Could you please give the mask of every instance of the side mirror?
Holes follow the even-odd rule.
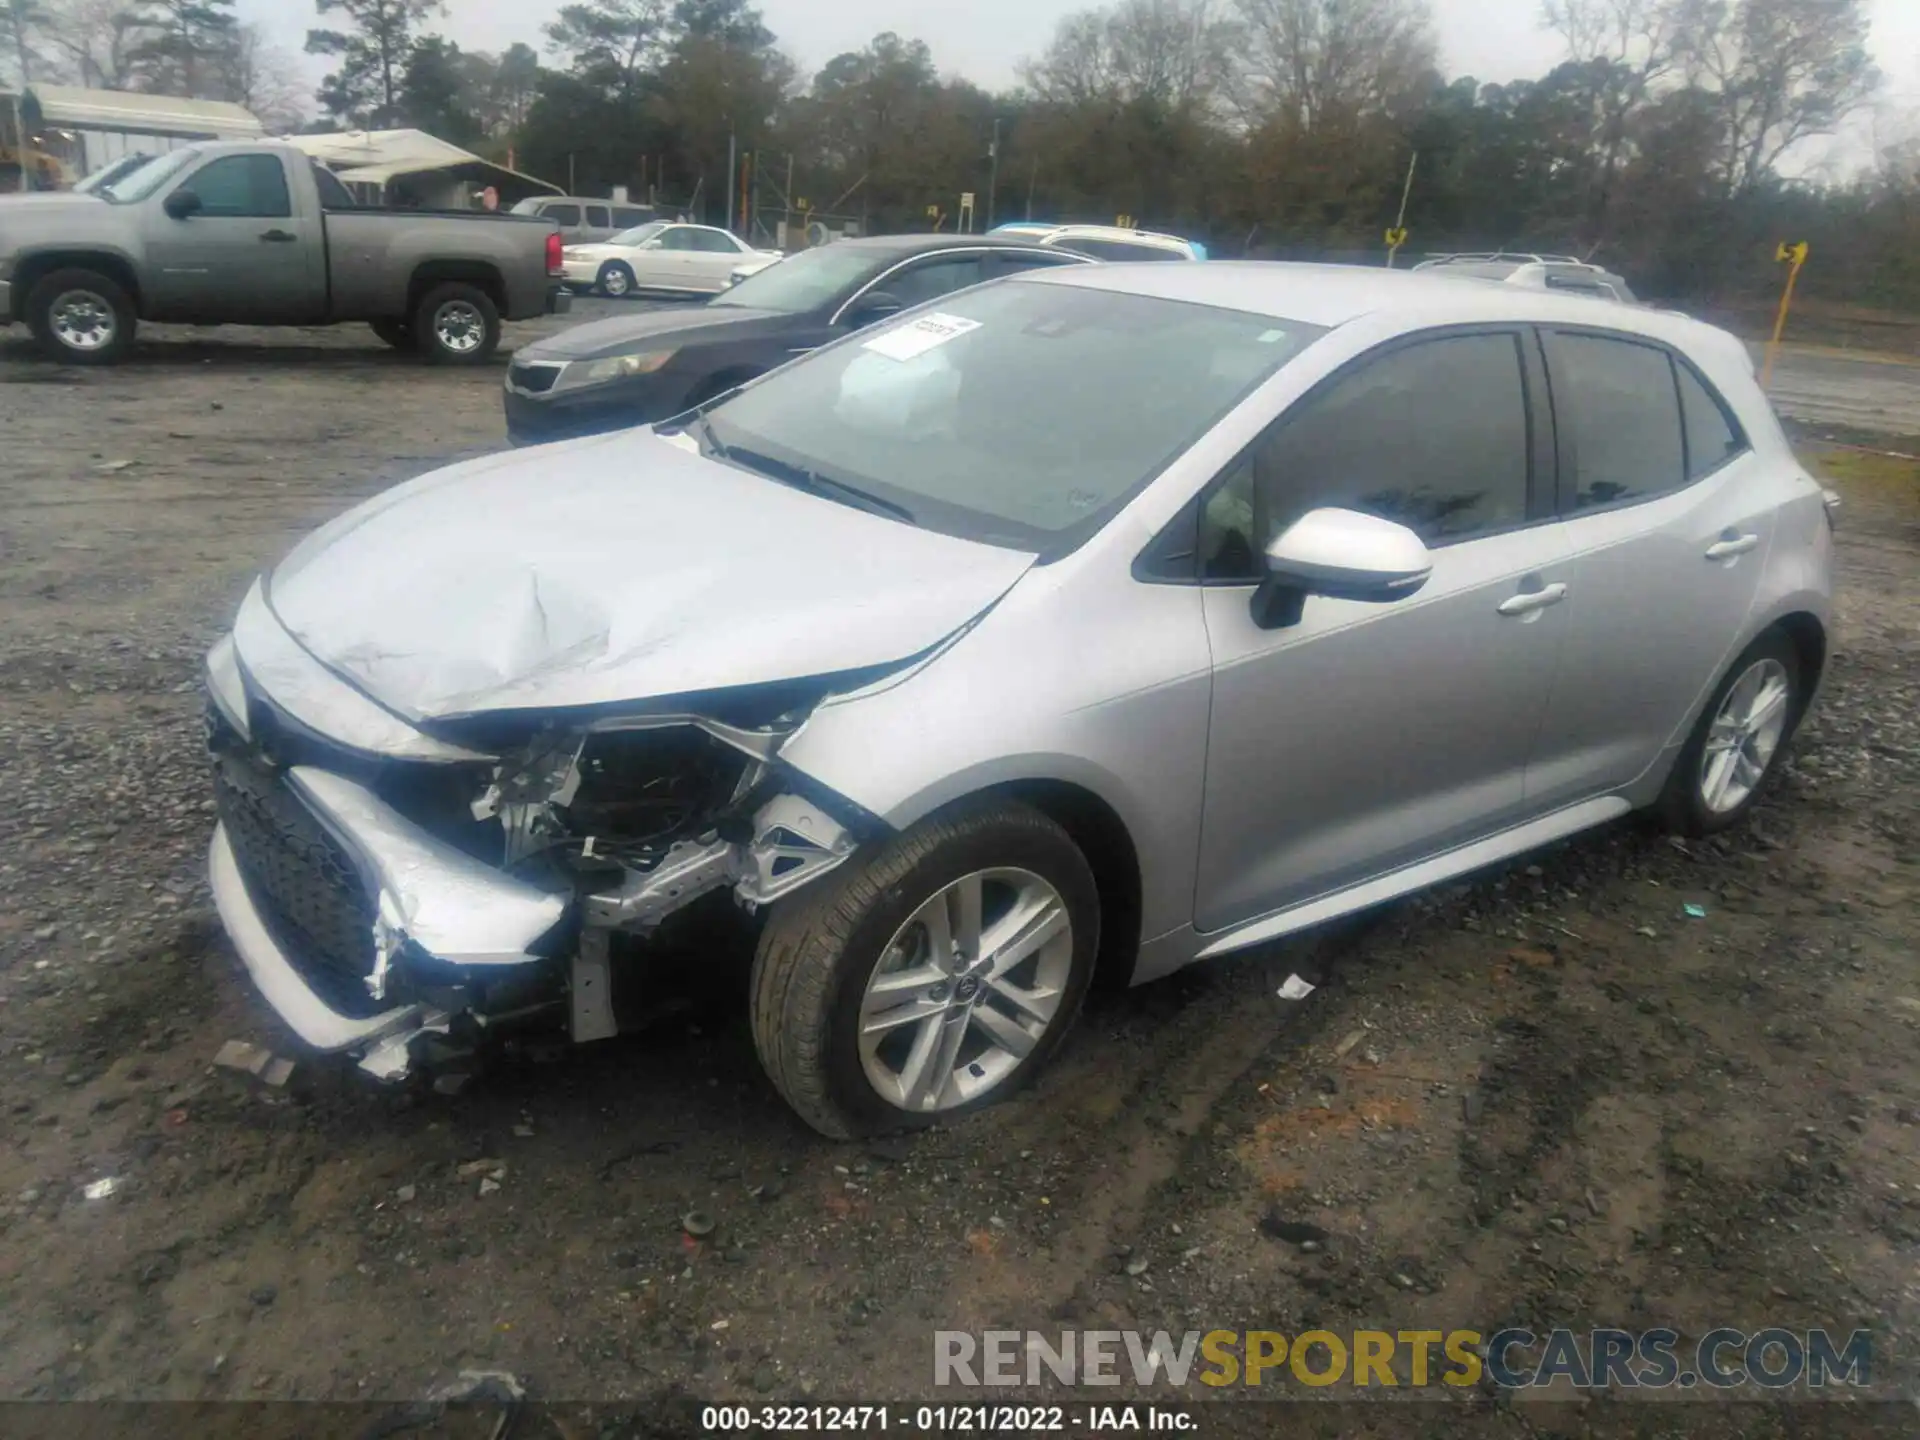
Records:
[[[1298,622],[1306,595],[1376,603],[1392,602],[1418,592],[1431,574],[1431,556],[1419,536],[1403,525],[1357,511],[1328,507],[1310,511],[1272,541],[1265,554],[1267,578],[1257,589],[1252,601],[1255,621],[1264,628],[1281,628]]]
[[[163,204],[164,211],[170,218],[183,221],[201,212],[203,208],[202,198],[192,189],[180,188],[169,194]]]
[[[876,291],[863,296],[843,317],[852,328],[859,328],[901,311],[905,307],[899,298],[887,292]]]

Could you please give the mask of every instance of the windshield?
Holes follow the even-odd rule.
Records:
[[[654,221],[616,233],[605,243],[617,246],[634,247],[643,243],[666,228],[666,222]]]
[[[743,307],[797,314],[818,309],[899,257],[890,253],[878,254],[870,250],[831,246],[804,251],[748,276],[710,302],[712,306]]]
[[[74,186],[75,193],[92,193],[149,161],[153,157],[145,154],[126,156],[89,175]]]
[[[145,199],[175,176],[199,159],[201,151],[187,148],[152,157],[131,172],[98,188],[96,193],[113,202],[124,203]]]
[[[771,374],[708,412],[709,440],[901,506],[925,527],[1024,550],[1059,551],[1083,540],[1253,389],[1322,332],[1320,328],[1210,306],[1018,278],[962,291]]]

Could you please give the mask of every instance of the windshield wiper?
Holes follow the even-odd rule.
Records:
[[[724,459],[729,456],[729,450],[717,439],[703,407],[694,409],[683,418],[676,428],[683,433],[690,429],[694,431],[704,453]]]
[[[718,451],[722,458],[797,488],[890,518],[912,524],[917,523],[911,510],[902,505],[800,465],[748,449],[730,447]]]

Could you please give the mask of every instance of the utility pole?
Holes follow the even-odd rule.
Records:
[[[1033,197],[1037,175],[1037,156],[1031,161],[1029,181],[1026,193],[1025,213],[1024,218],[1028,221],[1032,221]]]
[[[738,168],[736,136],[730,123],[728,161],[728,176],[726,190],[726,229],[730,232],[734,231],[735,213],[735,192],[738,176]]]
[[[786,169],[786,183],[783,195],[782,248],[791,243],[792,202],[794,158],[790,152]]]
[[[997,179],[1000,143],[1000,121],[997,116],[993,122],[993,129],[989,152],[990,164],[990,178],[987,200],[985,230],[990,231],[994,228],[997,191]]]

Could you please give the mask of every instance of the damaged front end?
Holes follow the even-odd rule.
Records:
[[[721,891],[749,914],[843,864],[872,820],[780,766],[779,751],[828,688],[827,681],[734,693],[718,703],[644,713],[492,716],[424,731],[360,709],[316,663],[241,626],[209,656],[209,736],[219,816],[209,864],[220,917],[260,990],[299,1037],[317,1050],[349,1053],[380,1079],[400,1079],[418,1065],[467,1056],[488,1036],[525,1025],[563,1027],[578,1042],[617,1034],[631,1007],[615,1008],[617,959],[653,946],[664,922]]]

